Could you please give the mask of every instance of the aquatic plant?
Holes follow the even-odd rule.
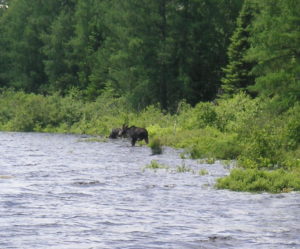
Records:
[[[209,172],[205,169],[201,169],[200,171],[199,169],[199,175],[204,176],[202,175],[207,175],[208,173]]]
[[[193,172],[194,172],[193,169],[187,166],[186,167],[185,161],[182,161],[182,164],[177,166],[176,168],[176,172],[180,173]]]
[[[156,170],[159,169],[169,169],[169,166],[163,164],[157,163],[159,162],[155,160],[151,160],[150,164],[147,164],[143,169],[143,170],[148,169]]]
[[[82,138],[78,139],[78,142],[107,142],[108,140],[108,138],[107,137],[99,136],[98,136],[96,137]]]
[[[207,158],[203,159],[200,159],[199,158],[198,163],[203,164],[214,164],[216,160],[215,158]]]
[[[151,149],[153,155],[158,154],[162,154],[163,151],[161,142],[159,138],[155,138],[150,141],[150,145],[149,145]]]

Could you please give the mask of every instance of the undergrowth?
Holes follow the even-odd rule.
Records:
[[[238,94],[231,99],[219,100],[216,104],[208,103],[200,103],[193,107],[184,102],[179,103],[177,111],[172,114],[163,112],[156,106],[150,106],[139,112],[130,109],[124,98],[115,98],[105,95],[98,97],[94,102],[86,102],[81,99],[80,92],[72,92],[64,97],[55,94],[46,96],[1,89],[0,94],[0,131],[31,131],[88,134],[107,137],[112,128],[121,127],[124,123],[148,128],[150,144],[153,154],[162,153],[162,145],[185,149],[184,157],[220,160],[236,160],[238,168],[231,171],[230,175],[218,181],[217,188],[226,188],[238,191],[260,191],[279,192],[291,190],[300,190],[299,179],[300,157],[300,105],[298,102],[288,110],[277,110],[270,100],[252,99],[243,93]]]

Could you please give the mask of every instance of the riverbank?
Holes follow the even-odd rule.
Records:
[[[266,191],[275,193],[300,190],[300,105],[298,104],[288,110],[279,112],[277,108],[270,101],[265,101],[259,98],[253,99],[242,93],[228,100],[220,100],[216,103],[199,103],[194,108],[184,102],[179,103],[176,112],[172,114],[164,113],[157,107],[151,106],[139,112],[132,110],[123,98],[115,98],[104,95],[91,102],[84,102],[79,92],[75,91],[64,97],[54,94],[50,96],[45,96],[5,90],[0,95],[0,131],[30,131],[64,133],[86,134],[107,136],[112,128],[121,126],[125,123],[147,128],[149,132],[150,140],[159,139],[161,144],[177,148],[184,148],[186,152],[184,156],[195,158],[204,158],[237,161],[237,168],[233,170],[229,176],[218,180],[216,187],[229,189],[237,191]]]

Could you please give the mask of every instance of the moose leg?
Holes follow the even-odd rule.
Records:
[[[135,146],[135,144],[137,140],[137,138],[133,137],[132,138],[131,142],[132,146]]]

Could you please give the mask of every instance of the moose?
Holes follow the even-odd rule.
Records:
[[[135,146],[136,141],[138,141],[145,140],[145,141],[148,145],[149,140],[148,139],[148,131],[144,128],[142,128],[134,126],[128,127],[128,125],[123,125],[123,126],[118,136],[127,137],[131,138],[131,145],[134,146]]]
[[[109,136],[109,138],[114,139],[119,138],[117,137],[121,137],[122,128],[113,128]]]

